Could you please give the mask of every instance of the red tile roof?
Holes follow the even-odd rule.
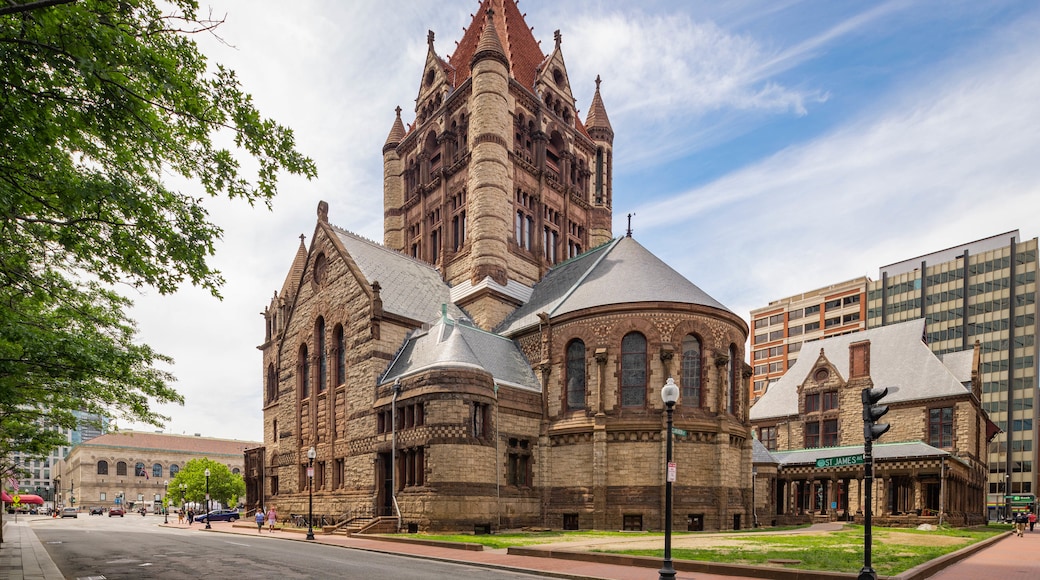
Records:
[[[514,0],[483,0],[471,24],[466,30],[455,51],[449,59],[450,65],[455,69],[456,75],[455,82],[457,87],[471,75],[470,65],[472,58],[476,51],[486,22],[486,13],[489,8],[493,10],[492,20],[503,49],[510,63],[510,73],[523,87],[533,90],[537,69],[546,58],[519,10]]]
[[[159,450],[165,451],[220,455],[243,455],[245,450],[258,447],[263,444],[258,442],[198,437],[193,436],[131,431],[120,431],[102,435],[80,444],[89,447],[116,447]]]

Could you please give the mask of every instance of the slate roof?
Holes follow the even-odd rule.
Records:
[[[970,386],[964,384],[963,356],[945,356],[946,360],[954,365],[953,370],[932,352],[922,340],[925,322],[923,318],[804,343],[798,360],[750,409],[751,420],[798,415],[798,385],[803,383],[816,364],[821,350],[842,378],[847,381],[849,374],[849,346],[853,343],[869,340],[871,345],[870,358],[870,374],[875,387],[889,387],[891,391],[884,400],[886,404],[962,395],[970,392]],[[968,368],[968,382],[971,376]]]
[[[872,457],[877,460],[891,460],[948,457],[955,458],[951,453],[918,441],[893,443],[872,443]],[[768,453],[779,462],[781,467],[788,467],[798,465],[815,465],[818,459],[834,458],[865,453],[863,444],[839,447],[817,448],[788,451],[773,451]]]
[[[777,465],[780,463],[765,446],[757,439],[752,439],[752,464],[770,464]]]
[[[260,442],[198,437],[195,436],[135,431],[120,431],[101,435],[78,445],[86,447],[111,447],[172,452],[182,452],[199,454],[243,456],[245,451],[264,445]]]
[[[420,322],[432,322],[441,315],[442,305],[447,305],[448,313],[455,318],[465,317],[464,313],[452,303],[448,285],[444,283],[436,269],[429,265],[335,226],[329,226],[340,241],[369,284],[379,281],[381,288],[380,296],[383,304],[383,311]]]
[[[385,383],[417,373],[434,369],[466,368],[483,370],[491,374],[496,383],[541,392],[541,387],[529,362],[515,342],[501,336],[481,330],[471,325],[444,317],[438,323],[426,330],[418,330],[411,335],[379,382]]]
[[[552,317],[599,306],[643,302],[671,302],[702,305],[729,312],[727,308],[651,253],[632,237],[621,237],[552,268],[534,287],[531,299],[505,319],[495,331],[505,335],[511,335],[538,324],[538,313],[546,312]]]

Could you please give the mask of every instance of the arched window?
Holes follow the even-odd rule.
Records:
[[[738,395],[737,390],[736,370],[738,367],[736,359],[736,347],[732,344],[729,348],[729,356],[726,368],[726,378],[727,382],[726,399],[726,408],[728,413],[735,415],[737,398]]]
[[[108,475],[109,467],[107,461],[101,460],[97,464],[97,475]]]
[[[566,357],[566,388],[567,406],[571,411],[585,408],[586,375],[585,358],[585,346],[582,340],[574,340],[567,346]]]
[[[621,402],[623,407],[640,407],[645,406],[647,373],[647,345],[645,337],[636,331],[623,336],[621,348]]]
[[[240,474],[241,470],[238,468],[236,467],[232,469],[232,473],[238,475],[236,474]]]
[[[328,369],[328,355],[326,347],[325,328],[325,323],[323,318],[319,317],[316,324],[317,343],[319,362],[318,393],[323,392],[327,389]]]
[[[273,362],[268,365],[266,381],[267,381],[267,398],[268,402],[274,401],[277,397],[277,376]]]
[[[336,385],[344,385],[346,381],[346,348],[343,328],[341,325],[337,325],[334,331],[334,338],[336,353]]]
[[[143,477],[146,475],[145,466],[142,462],[135,463],[135,477]]]
[[[687,335],[684,339],[682,345],[681,377],[680,378],[682,403],[684,407],[691,408],[701,407],[701,343],[694,335]]]
[[[176,464],[171,464],[169,468],[169,475],[171,479],[175,478],[177,474],[180,470],[179,466]]]
[[[127,463],[122,461],[118,461],[116,467],[116,476],[127,476]]]
[[[310,393],[310,369],[307,348],[306,344],[301,344],[298,355],[298,385],[301,399],[309,398]]]
[[[162,465],[158,463],[154,463],[152,467],[152,477],[161,478],[163,470]]]

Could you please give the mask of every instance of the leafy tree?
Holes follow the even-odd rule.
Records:
[[[131,302],[113,289],[121,285],[170,293],[186,282],[218,294],[223,278],[208,262],[223,231],[208,219],[204,196],[224,196],[270,207],[279,175],[287,172],[313,178],[317,173],[313,161],[296,151],[293,131],[261,116],[231,70],[206,62],[192,35],[212,32],[221,22],[199,18],[196,0],[169,0],[160,8],[154,0],[39,0],[6,2],[0,9],[0,459],[16,451],[38,457],[67,442],[59,429],[76,427],[75,409],[159,425],[166,419],[152,408],[155,403],[184,402],[170,384],[174,377],[156,367],[172,360],[135,340],[135,323],[126,315]],[[241,168],[237,155],[248,158],[256,173]],[[12,471],[12,465],[0,466],[0,473]]]
[[[210,497],[214,502],[220,502],[228,506],[236,506],[240,497],[244,497],[246,490],[245,482],[242,476],[234,473],[225,465],[207,458],[189,460],[186,464],[169,483],[168,492],[176,503],[180,498],[180,483],[186,483],[185,502],[205,503],[206,485],[205,469],[210,469],[209,488]]]

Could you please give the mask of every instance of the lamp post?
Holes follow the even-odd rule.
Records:
[[[662,567],[659,571],[659,580],[671,580],[675,578],[676,572],[673,566],[671,556],[672,506],[672,483],[675,478],[676,470],[672,460],[672,441],[673,409],[679,397],[679,389],[672,378],[668,379],[661,391],[661,396],[666,408],[667,421],[666,442],[666,471],[665,494],[665,531],[664,558]]]
[[[180,505],[181,509],[181,513],[184,514],[185,512],[185,500],[186,484],[182,482],[178,486],[180,490],[181,501]]]
[[[162,502],[162,505],[164,513],[164,524],[168,524],[168,489],[169,481],[164,479],[164,494]]]
[[[307,474],[308,478],[308,493],[309,497],[308,506],[308,529],[306,537],[306,540],[314,540],[313,528],[312,524],[313,520],[313,464],[316,454],[315,448],[312,446],[307,450],[308,464]]]
[[[207,467],[204,472],[206,480],[206,495],[207,513],[205,519],[206,522],[205,529],[211,529],[209,515],[211,510],[210,505],[209,480],[211,472]]]

